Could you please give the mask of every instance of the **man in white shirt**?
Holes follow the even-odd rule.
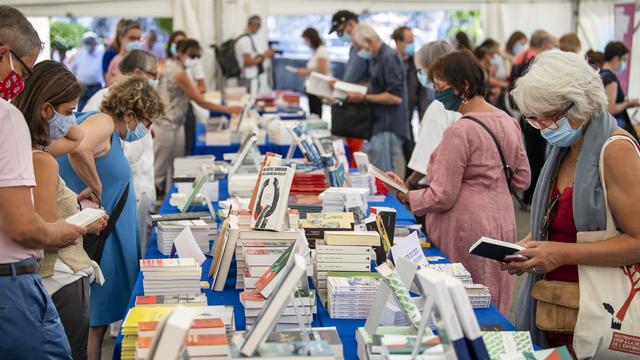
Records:
[[[63,248],[73,244],[86,230],[61,220],[55,223],[46,223],[34,210],[32,189],[35,185],[30,132],[22,113],[7,101],[16,97],[24,88],[24,79],[28,77],[42,46],[38,34],[21,12],[9,6],[0,6],[0,123],[2,127],[0,134],[0,209],[0,335],[0,352],[2,358],[13,359],[21,358],[38,359],[71,359],[71,349],[53,302],[43,286],[38,271],[38,261],[43,255],[43,248]]]
[[[95,93],[101,89],[103,84],[102,63],[102,59],[104,52],[104,47],[97,43],[97,35],[93,32],[87,32],[82,36],[83,46],[74,57],[71,70],[78,79],[78,81],[84,86],[84,91],[78,102],[78,109],[82,109],[86,103]]]
[[[263,65],[264,60],[273,56],[274,50],[270,48],[266,51],[262,53],[258,53],[253,36],[261,29],[261,18],[257,15],[252,15],[249,19],[247,23],[246,33],[240,36],[236,41],[234,47],[236,59],[242,70],[242,72],[238,81],[238,86],[246,86],[248,91],[253,98],[257,95],[258,85],[258,77],[264,70]]]

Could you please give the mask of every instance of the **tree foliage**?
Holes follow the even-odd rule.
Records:
[[[87,30],[84,26],[78,23],[68,22],[52,21],[50,24],[50,40],[52,49],[57,49],[64,52],[74,48],[80,46],[82,36]]]

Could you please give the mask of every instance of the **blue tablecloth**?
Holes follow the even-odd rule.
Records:
[[[326,308],[318,301],[318,314],[314,316],[313,327],[321,326],[326,327],[335,326],[342,340],[345,360],[357,360],[357,347],[355,337],[355,332],[358,327],[364,326],[365,320],[331,319]],[[244,329],[244,310],[239,300],[240,290],[235,289],[236,268],[234,260],[231,266],[224,292],[214,292],[209,289],[203,290],[207,295],[209,305],[233,305],[236,329]],[[474,309],[480,325],[496,325],[508,331],[514,331],[514,327],[494,306],[487,309]],[[383,206],[392,207],[397,210],[397,223],[415,223],[415,217],[392,196],[388,196],[383,203],[370,203],[369,206]],[[158,251],[154,233],[144,258],[161,258],[166,257]],[[177,189],[172,185],[169,193],[165,197],[159,213],[177,213],[178,209],[169,205],[169,197]],[[143,295],[142,274],[139,274],[129,304],[129,308],[133,307],[136,296]],[[113,355],[113,360],[120,360],[120,356],[122,341],[121,333],[116,340]],[[441,256],[446,258],[438,262],[449,262],[441,251],[432,247],[424,250],[426,256]],[[226,179],[219,182],[220,200],[228,197]],[[212,260],[208,256],[203,268],[202,280],[210,280],[207,275]],[[206,211],[206,206],[200,205],[191,208],[192,211]],[[216,210],[218,203],[213,203]]]
[[[197,123],[195,131],[196,131],[193,149],[193,155],[214,155],[217,160],[223,160],[223,155],[226,153],[236,153],[241,145],[239,144],[223,145],[206,145],[206,126],[201,123]],[[261,153],[271,152],[282,155],[284,157],[287,155],[290,145],[280,145],[271,143],[267,140],[264,145],[259,145],[258,147]],[[297,147],[293,158],[300,158],[304,156]]]

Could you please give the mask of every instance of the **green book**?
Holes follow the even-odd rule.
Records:
[[[482,337],[490,357],[493,360],[498,360],[502,354],[513,353],[531,352],[534,350],[529,331],[497,331],[495,332],[482,332]]]
[[[357,272],[337,271],[332,271],[328,272],[327,277],[332,277],[355,278],[372,278],[379,279],[380,275],[376,272]]]

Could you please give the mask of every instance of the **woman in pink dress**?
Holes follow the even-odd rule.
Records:
[[[511,303],[514,280],[500,270],[494,261],[469,254],[469,249],[480,237],[484,236],[509,242],[516,242],[516,228],[514,207],[501,159],[496,144],[487,130],[476,122],[464,117],[469,116],[483,123],[496,136],[507,162],[513,170],[511,185],[513,190],[522,191],[530,185],[530,172],[519,125],[513,118],[485,101],[483,97],[486,87],[484,74],[480,65],[471,52],[463,50],[451,53],[437,60],[429,69],[429,76],[436,90],[436,99],[443,103],[447,110],[459,112],[464,116],[445,131],[441,142],[431,156],[427,171],[430,187],[405,194],[397,193],[399,200],[409,204],[416,216],[425,216],[427,232],[432,242],[454,262],[460,262],[471,272],[474,282],[488,286],[492,296],[492,302],[504,314],[508,313]],[[400,180],[395,174],[389,174]]]

